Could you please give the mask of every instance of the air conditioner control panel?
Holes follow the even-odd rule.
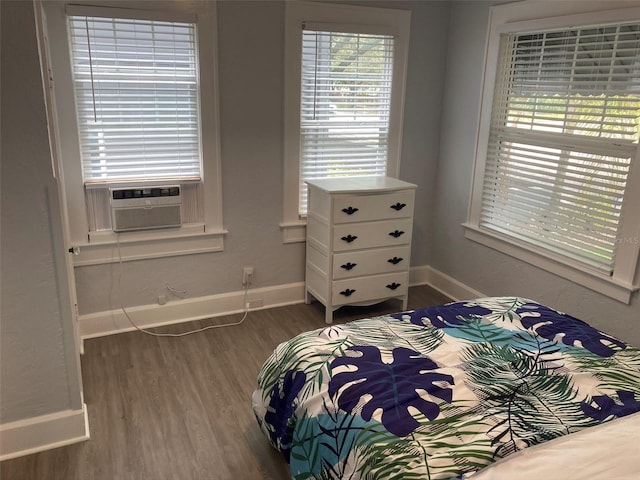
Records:
[[[180,186],[168,186],[141,188],[111,188],[111,204],[115,207],[126,207],[152,205],[156,205],[177,204],[181,202]]]
[[[112,199],[144,198],[151,197],[157,197],[176,196],[180,195],[180,186],[164,186],[162,187],[138,188],[125,188],[111,189]]]

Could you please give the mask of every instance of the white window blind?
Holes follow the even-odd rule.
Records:
[[[496,231],[563,255],[610,274],[613,270],[627,180],[638,146],[640,114],[640,24],[619,24],[565,30],[503,35],[496,82],[479,223],[480,227]]]
[[[199,90],[195,24],[162,21],[83,16],[72,15],[68,18],[72,58],[72,66],[84,184],[129,181],[167,180],[175,179],[188,180],[201,178],[201,156],[199,134]]]
[[[392,36],[357,33],[343,33],[327,31],[303,30],[300,126],[300,213],[305,215],[307,208],[307,190],[304,180],[346,176],[381,176],[386,174],[388,151],[394,41]]]

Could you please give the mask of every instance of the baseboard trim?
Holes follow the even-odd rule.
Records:
[[[235,291],[227,293],[169,302],[164,305],[153,304],[126,308],[127,313],[138,327],[149,328],[242,313],[244,309],[244,291]],[[430,266],[419,266],[410,268],[410,286],[427,285],[454,300],[476,298],[484,296],[479,292]],[[135,330],[121,309],[79,315],[79,333],[82,340]],[[248,290],[247,303],[251,306],[250,310],[257,310],[295,304],[304,302],[304,282],[300,282]]]
[[[0,425],[0,461],[8,460],[14,458],[68,445],[79,442],[89,440],[90,436],[86,405],[83,405],[81,410],[68,410]]]
[[[244,291],[236,291],[227,293],[169,302],[164,305],[146,305],[126,308],[127,313],[137,326],[144,328],[149,328],[228,315],[239,314],[244,311]],[[300,303],[304,302],[304,282],[299,282],[249,290],[247,294],[247,301],[251,311]],[[82,340],[119,333],[135,330],[121,309],[99,312],[79,316],[79,335]]]
[[[427,285],[431,286],[429,282],[430,272],[430,267],[426,265],[424,266],[410,267],[409,284],[411,286]]]
[[[444,295],[456,301],[485,297],[486,295],[457,280],[450,276],[430,266],[416,267],[415,278],[416,284],[424,284],[428,285]]]

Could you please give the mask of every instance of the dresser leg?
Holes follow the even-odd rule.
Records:
[[[405,296],[402,301],[402,310],[405,311],[408,309],[408,296]]]
[[[331,307],[325,307],[325,323],[328,324],[332,324],[333,310]]]

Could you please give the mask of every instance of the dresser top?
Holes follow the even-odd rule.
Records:
[[[322,190],[332,193],[336,193],[367,192],[404,189],[410,188],[415,189],[417,185],[393,178],[381,176],[370,176],[368,177],[342,177],[326,179],[310,180],[304,181],[309,185],[314,186]]]

